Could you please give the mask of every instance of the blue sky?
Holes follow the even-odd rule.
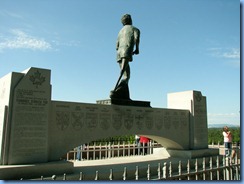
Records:
[[[167,93],[194,90],[201,91],[203,95],[207,97],[208,124],[240,124],[240,1],[236,0],[118,0],[22,0],[0,0],[0,77],[14,71],[20,72],[30,67],[37,67],[51,69],[52,96],[53,100],[94,103],[98,100],[109,98],[109,93],[114,87],[119,75],[119,67],[116,61],[116,54],[115,45],[118,33],[122,26],[120,19],[123,14],[128,13],[132,15],[133,25],[139,28],[141,32],[140,54],[136,56],[131,64],[130,96],[134,100],[151,101],[152,107],[167,108]]]

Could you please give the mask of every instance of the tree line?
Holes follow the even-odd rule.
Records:
[[[110,143],[118,144],[129,143],[134,143],[135,141],[135,135],[125,135],[121,136],[119,136],[109,137],[104,139],[100,139],[92,142],[91,143],[92,146],[95,142],[98,145],[102,144],[103,145]],[[218,143],[222,145],[223,143],[223,133],[222,135],[223,129],[221,128],[209,128],[208,131],[208,144],[213,144],[211,143],[217,144],[219,144]],[[233,127],[228,129],[232,132],[232,141],[233,143],[237,143],[240,142],[240,127],[236,128]]]
[[[218,144],[218,143],[222,145],[224,140],[223,139],[223,129],[221,128],[209,128],[208,131],[208,144],[213,144],[211,143],[217,144]],[[232,141],[233,143],[237,143],[239,142],[240,144],[240,127],[235,127],[237,128],[232,127],[234,128],[229,128],[230,132],[231,130],[232,136]]]

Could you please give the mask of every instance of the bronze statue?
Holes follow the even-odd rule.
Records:
[[[123,27],[120,31],[118,35],[116,46],[117,54],[117,61],[119,64],[121,70],[120,72],[120,76],[113,91],[111,91],[111,95],[110,96],[111,98],[126,99],[130,99],[129,97],[129,93],[128,84],[130,77],[130,69],[129,62],[132,62],[134,53],[135,54],[139,54],[140,33],[140,30],[132,25],[132,19],[130,15],[126,14],[122,16],[121,21],[123,25]],[[123,79],[120,83],[120,81],[123,75],[124,77]],[[135,51],[134,49],[135,46]]]

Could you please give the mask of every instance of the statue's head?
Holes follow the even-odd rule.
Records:
[[[131,16],[132,15],[126,14],[122,16],[121,21],[123,25],[132,25],[132,21]]]

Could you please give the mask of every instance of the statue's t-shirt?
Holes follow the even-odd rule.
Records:
[[[119,61],[123,58],[127,58],[129,60],[127,61],[132,61],[134,59],[132,58],[134,46],[135,45],[137,40],[139,39],[140,35],[140,30],[137,28],[131,25],[125,25],[120,31],[118,35],[116,48],[117,50],[117,61]]]

